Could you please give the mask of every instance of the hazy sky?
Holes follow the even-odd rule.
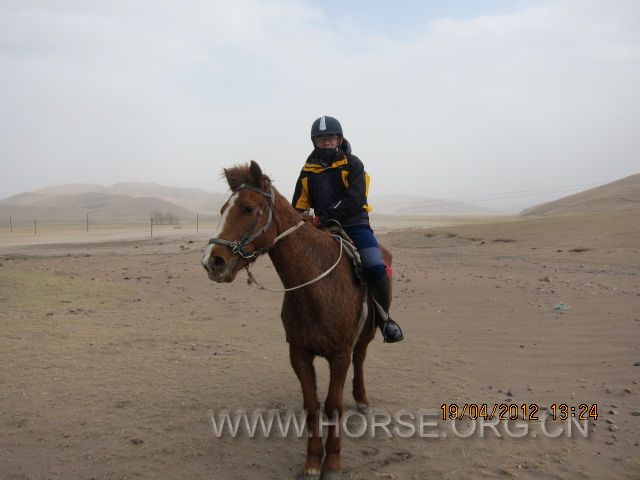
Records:
[[[311,146],[308,129],[315,118],[324,114],[336,116],[372,177],[371,191],[463,199],[481,195],[600,183],[640,172],[640,4],[637,0],[477,1],[435,1],[431,2],[251,0],[213,1],[0,1],[0,197],[53,184],[76,182],[108,184],[123,181],[145,181],[223,191],[227,187],[219,178],[220,168],[255,158],[288,196]],[[487,206],[514,203],[527,205],[562,193],[482,203]]]

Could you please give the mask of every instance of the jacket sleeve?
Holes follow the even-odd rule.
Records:
[[[368,176],[364,169],[363,163],[356,156],[351,156],[348,173],[345,180],[346,188],[341,198],[328,209],[327,214],[329,218],[343,219],[360,212],[364,210],[369,210],[367,204],[368,182]]]
[[[311,208],[311,206],[308,189],[308,178],[302,171],[296,183],[296,184],[292,201],[292,206],[296,209],[301,210],[305,210]]]

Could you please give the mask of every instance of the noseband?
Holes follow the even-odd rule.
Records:
[[[250,231],[239,240],[232,241],[219,238],[211,238],[208,243],[209,245],[214,244],[222,245],[231,248],[232,252],[237,255],[248,261],[253,260],[267,251],[269,249],[263,248],[254,251],[250,253],[245,250],[245,247],[257,238],[264,234],[270,228],[273,218],[274,196],[273,187],[268,193],[262,190],[245,183],[238,187],[234,193],[244,189],[248,189],[265,197],[268,210],[268,215],[267,220],[264,226],[254,233],[253,231],[263,212],[262,206],[250,228]]]

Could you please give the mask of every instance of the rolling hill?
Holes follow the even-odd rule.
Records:
[[[136,198],[128,195],[94,192],[86,193],[47,195],[30,193],[17,195],[0,201],[0,216],[6,217],[11,216],[15,220],[36,220],[57,223],[73,221],[82,221],[88,213],[92,219],[104,223],[114,223],[147,222],[154,210],[166,215],[168,213],[184,221],[191,221],[195,216],[195,212],[174,204],[163,199],[151,197],[144,197]]]
[[[53,186],[19,194],[0,200],[0,217],[11,218],[15,221],[21,222],[37,220],[55,224],[82,222],[88,213],[93,221],[104,223],[130,223],[147,222],[154,212],[160,212],[163,216],[168,214],[184,223],[194,221],[197,211],[203,219],[218,214],[220,208],[227,198],[227,194],[206,191],[195,188],[180,188],[160,185],[152,183],[131,182],[119,183],[109,186],[77,183]]]
[[[106,186],[87,184],[68,184],[43,188],[27,194],[22,194],[0,201],[0,205],[11,199],[15,205],[14,197],[29,195],[54,195],[77,194],[99,193],[119,195],[120,194],[135,198],[152,197],[164,200],[193,212],[201,212],[207,214],[217,214],[221,206],[227,199],[228,195],[224,193],[209,192],[196,188],[184,188],[161,185],[149,182],[124,182]],[[25,201],[18,204],[31,204]]]
[[[640,209],[640,174],[635,174],[607,184],[545,203],[523,210],[519,215],[524,216],[538,216],[589,213],[595,213],[618,212],[628,210]]]

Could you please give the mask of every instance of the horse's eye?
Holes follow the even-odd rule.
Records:
[[[244,207],[244,212],[247,213],[252,213],[254,211],[254,207],[252,206],[248,206]]]

